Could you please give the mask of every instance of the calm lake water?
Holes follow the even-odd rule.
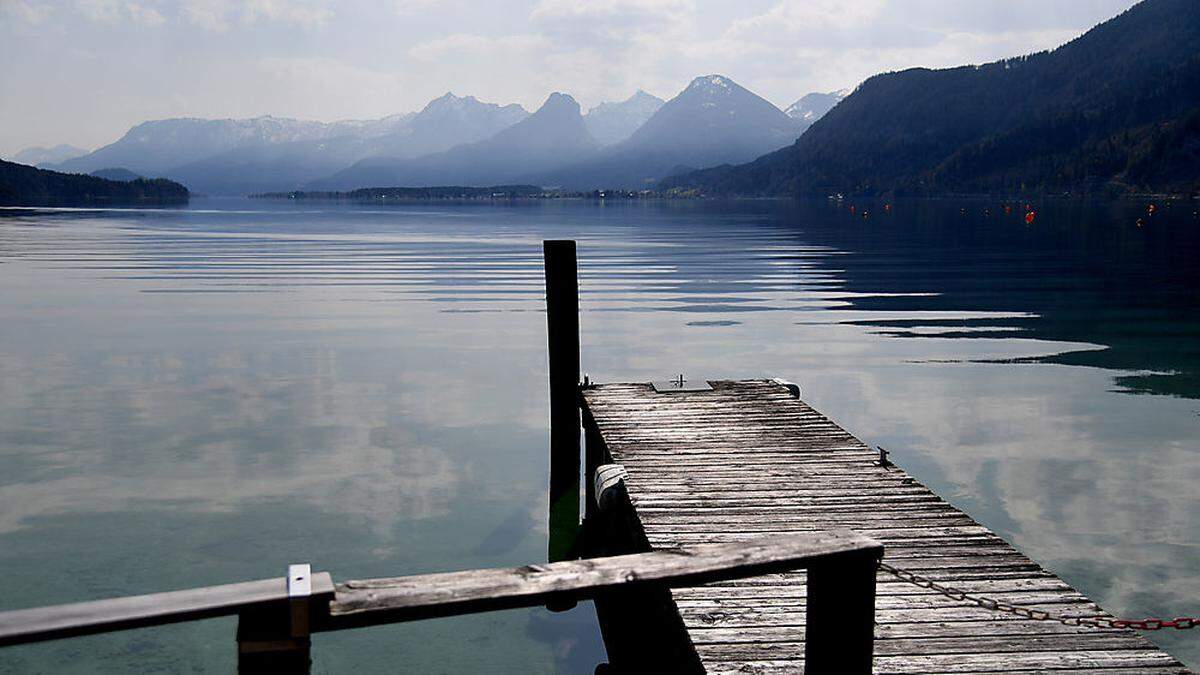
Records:
[[[542,561],[546,552],[547,385],[540,240],[578,238],[581,261],[583,368],[598,381],[659,380],[677,373],[709,378],[783,377],[802,383],[806,399],[865,441],[889,448],[896,462],[1117,614],[1167,616],[1200,614],[1200,226],[1193,202],[1163,206],[1139,228],[1146,204],[1039,203],[1032,227],[994,202],[901,202],[888,214],[879,204],[781,203],[685,203],[353,206],[322,203],[198,200],[186,211],[0,210],[0,608],[6,609],[276,576],[296,561],[347,579]],[[317,672],[531,672],[589,673],[605,657],[590,603],[569,612],[515,611],[317,636],[313,653]],[[0,650],[0,672],[232,671],[235,621],[214,621]],[[1200,641],[1187,634],[1151,635],[1193,666],[1200,666]]]

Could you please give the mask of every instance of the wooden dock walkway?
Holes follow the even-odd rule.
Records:
[[[737,543],[843,528],[883,543],[885,563],[990,598],[1067,617],[1108,617],[1103,609],[898,468],[881,465],[879,454],[799,399],[776,380],[711,382],[711,391],[658,393],[650,384],[609,384],[585,387],[581,396],[589,475],[600,465],[617,462],[627,471],[621,498],[633,512],[633,549],[663,549],[707,543]],[[1073,626],[988,610],[903,581],[881,569],[876,578],[874,668],[877,673],[1080,672],[1187,673],[1182,664],[1134,631]],[[805,648],[805,572],[792,572],[672,590],[670,594],[700,664],[710,673],[769,673],[802,671]]]

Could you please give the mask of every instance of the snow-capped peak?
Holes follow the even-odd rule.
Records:
[[[729,78],[718,74],[696,77],[689,85],[688,89],[711,94],[716,93],[728,93],[732,91],[733,83]]]
[[[785,109],[785,114],[794,119],[807,125],[814,123],[840,102],[850,91],[846,89],[829,92],[814,92],[806,95]]]

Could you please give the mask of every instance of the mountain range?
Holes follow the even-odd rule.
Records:
[[[203,192],[219,194],[241,194],[297,187],[333,173],[364,158],[381,154],[398,157],[416,157],[445,150],[458,144],[486,138],[527,117],[529,113],[517,104],[502,106],[448,93],[432,101],[417,113],[393,116],[368,122],[336,123],[318,137],[271,143],[242,143],[227,151],[176,167],[164,173]]]
[[[919,68],[877,75],[867,80],[789,146],[739,166],[721,166],[665,179],[662,187],[696,190],[706,194],[771,195],[986,193],[1090,193],[1169,192],[1200,193],[1200,3],[1195,0],[1145,0],[1072,41],[1050,51],[979,65],[937,70]]]
[[[655,188],[657,179],[682,170],[748,160],[791,143],[801,133],[797,123],[769,102],[721,75],[697,77],[679,94],[661,107],[628,138],[588,157],[581,157],[552,171],[516,177],[521,181],[572,189],[587,189],[599,187],[630,188]]]
[[[797,123],[770,103],[721,75],[696,77],[680,94],[658,107],[624,139],[605,147],[596,140],[586,119],[596,112],[583,116],[577,103],[568,95],[555,93],[536,113],[487,140],[461,145],[442,153],[410,159],[383,157],[368,158],[326,179],[315,181],[306,186],[313,190],[344,190],[364,186],[429,186],[453,184],[479,185],[509,183],[530,183],[573,190],[600,188],[652,188],[657,179],[680,170],[751,159],[792,142],[799,133]],[[636,95],[624,103],[610,105],[605,113],[627,119],[652,107],[653,101]]]
[[[516,104],[500,105],[450,93],[435,99],[419,111],[376,119],[320,122],[266,116],[248,119],[177,118],[140,123],[115,142],[90,153],[64,159],[44,158],[43,168],[80,173],[119,168],[144,176],[169,177],[202,194],[241,194],[301,189],[336,190],[395,185],[486,185],[530,181],[576,188],[653,186],[654,180],[685,169],[744,161],[792,142],[809,124],[807,118],[794,119],[724,76],[699,77],[669,102],[640,90],[624,101],[598,104],[583,114],[571,96],[558,93],[532,114]]]
[[[56,164],[61,162],[88,154],[88,150],[67,144],[61,144],[49,148],[40,146],[28,147],[16,153],[7,159],[13,162],[28,165]]]
[[[585,125],[594,139],[601,145],[611,145],[627,139],[662,107],[665,101],[639,89],[633,96],[623,102],[605,102],[590,108],[584,118]]]
[[[785,114],[794,119],[806,129],[827,113],[849,94],[848,90],[843,89],[838,91],[822,93],[818,92],[809,93],[783,110]]]
[[[334,190],[364,187],[402,186],[424,187],[446,185],[485,185],[517,182],[510,178],[539,173],[561,164],[564,157],[586,157],[596,152],[599,146],[587,129],[578,103],[568,95],[556,92],[551,95],[537,111],[513,125],[484,140],[458,145],[443,152],[410,159],[383,157],[363,160],[325,179],[313,182],[307,187],[317,190]]]

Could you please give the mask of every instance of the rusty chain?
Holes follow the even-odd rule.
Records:
[[[1070,626],[1077,626],[1110,629],[1130,629],[1150,631],[1171,628],[1180,630],[1194,628],[1200,626],[1200,618],[1192,617],[1179,617],[1172,619],[1155,619],[1129,620],[1104,617],[1068,617],[1058,616],[1046,611],[1015,605],[994,599],[975,595],[954,587],[941,584],[929,578],[880,562],[878,567],[902,580],[920,587],[929,589],[957,601],[968,602],[985,609],[1007,613],[1030,619],[1055,622]]]

